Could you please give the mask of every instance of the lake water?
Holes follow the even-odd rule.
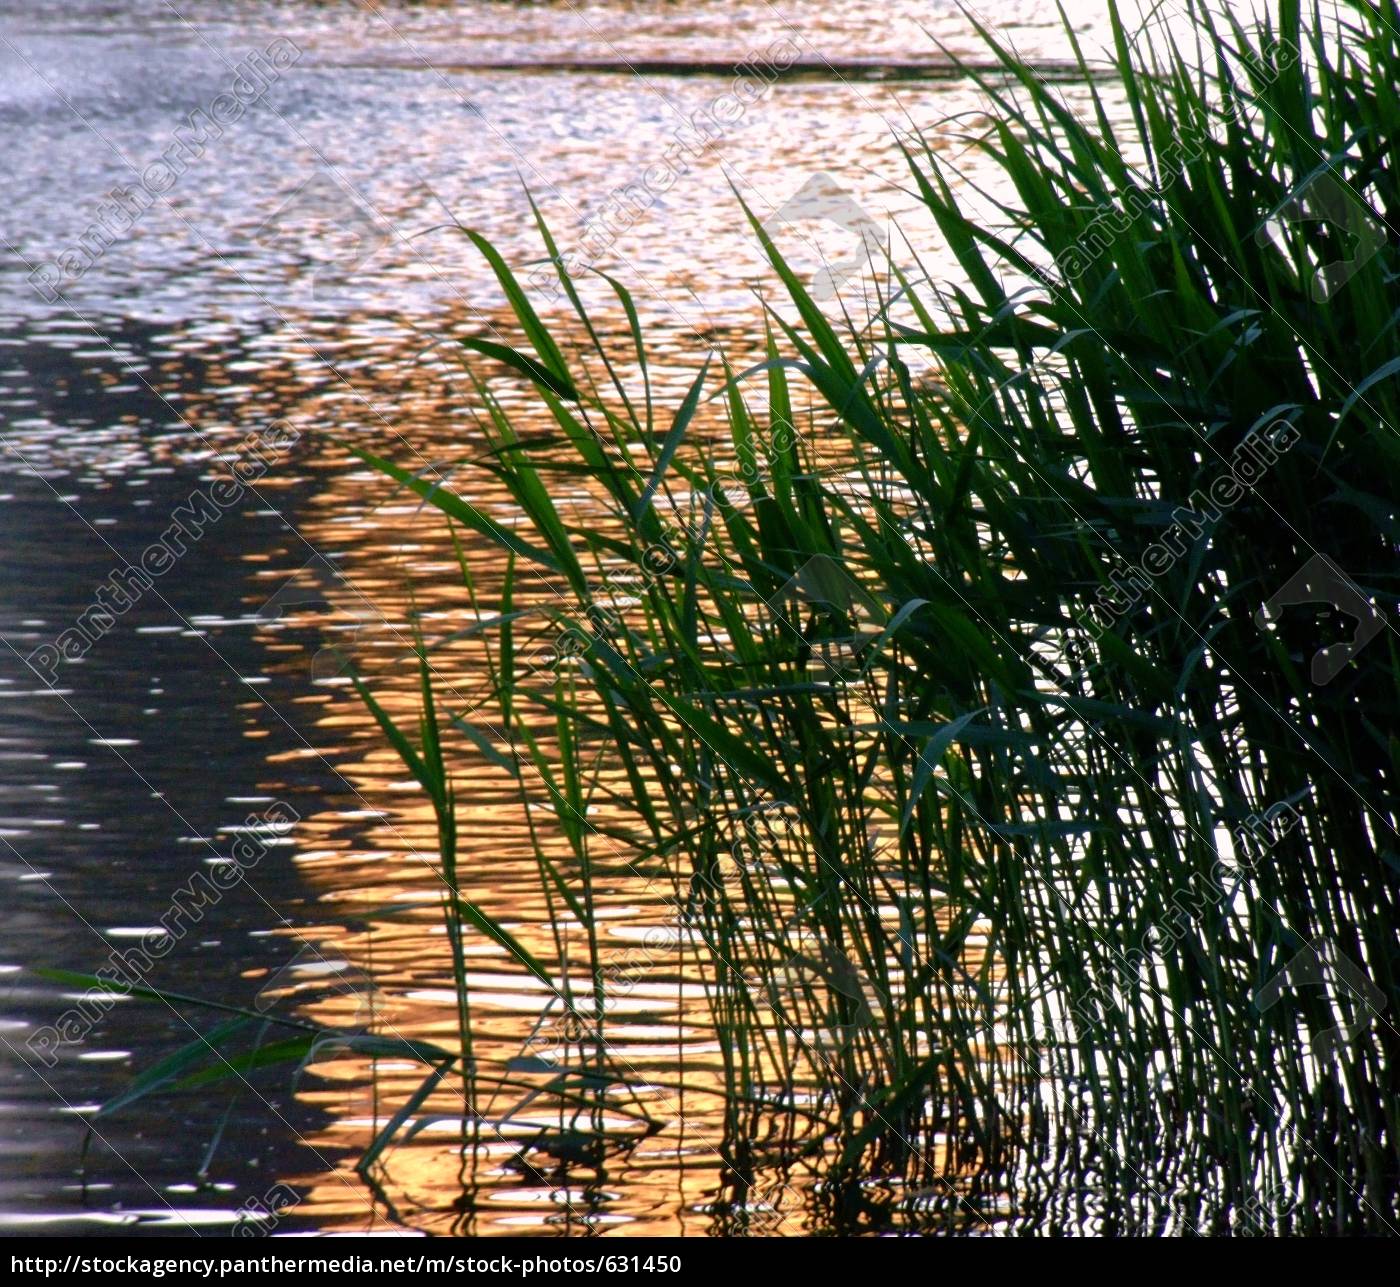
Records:
[[[423,1076],[412,1064],[343,1057],[316,1063],[297,1083],[276,1074],[143,1101],[101,1122],[83,1163],[83,1114],[220,1016],[123,998],[54,1037],[83,992],[39,977],[32,966],[90,972],[153,939],[177,892],[252,836],[257,868],[184,925],[148,974],[151,987],[356,1026],[452,1042],[449,954],[436,911],[415,906],[385,920],[375,910],[432,900],[436,851],[431,810],[325,652],[335,644],[380,676],[386,705],[411,721],[416,699],[401,669],[408,595],[444,635],[470,619],[445,524],[353,461],[349,440],[421,469],[453,467],[471,452],[470,392],[439,339],[510,333],[497,285],[450,219],[484,232],[523,273],[542,256],[525,193],[533,193],[565,252],[628,283],[652,339],[658,386],[677,393],[705,351],[751,346],[767,275],[734,193],[785,230],[805,272],[854,288],[863,270],[862,230],[900,228],[932,272],[947,268],[911,196],[897,137],[916,127],[950,160],[985,123],[976,91],[937,48],[984,59],[973,27],[952,2],[393,3],[77,0],[39,6],[0,0],[0,162],[6,190],[0,251],[0,528],[0,877],[9,907],[0,954],[0,1232],[227,1229],[239,1207],[270,1193],[296,1196],[278,1231],[406,1228],[511,1233],[712,1233],[726,1185],[713,1104],[665,1099],[673,1125],[650,1139],[611,1137],[601,1155],[524,1154],[529,1108],[505,1102],[477,1107],[497,1126],[484,1165],[462,1177],[449,1089],[423,1107],[419,1132],[384,1159],[381,1201],[352,1170],[369,1137]],[[526,823],[509,784],[483,770],[457,783],[469,893],[528,942],[548,935]],[[140,562],[196,490],[207,492],[275,421],[295,439],[120,612],[87,617],[89,638],[42,682],[26,663],[89,612],[112,571]],[[656,1084],[703,1079],[716,1049],[684,979],[643,981],[615,1038],[625,1063]],[[471,947],[470,974],[484,1058],[525,1058],[544,1011],[542,988],[487,943]],[[1051,5],[985,0],[980,15],[1057,77],[1068,51]],[[605,938],[623,950],[664,918],[663,904],[620,882],[606,897]],[[483,658],[470,644],[438,662],[466,710],[483,694]],[[218,105],[252,69],[257,77],[246,111]],[[1072,5],[1092,46],[1101,5]],[[473,500],[501,513],[505,499],[473,478]],[[190,146],[188,121],[197,110],[216,123]],[[757,62],[789,68],[783,77],[737,76]],[[834,202],[834,219],[814,217],[813,192]]]

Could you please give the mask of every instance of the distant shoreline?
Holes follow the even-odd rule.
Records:
[[[738,66],[766,75],[769,80],[852,80],[866,82],[955,80],[974,75],[996,75],[1006,72],[1000,64],[983,60],[955,62],[947,60],[902,63],[885,60],[806,60],[785,65],[746,58],[741,64],[720,59],[702,60],[670,60],[649,58],[633,61],[622,59],[598,60],[556,59],[526,60],[491,60],[433,63],[433,72],[525,72],[616,75],[620,74],[689,77],[732,76]],[[1088,74],[1073,60],[1048,60],[1035,64],[1034,70],[1042,80],[1056,82],[1113,79],[1117,74],[1112,69],[1090,67]],[[408,69],[420,65],[411,60],[346,60],[331,62],[312,62],[312,66],[328,69],[383,69],[393,67]]]

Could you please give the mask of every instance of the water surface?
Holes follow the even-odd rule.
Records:
[[[660,969],[633,991],[611,1041],[667,1129],[644,1138],[621,1119],[587,1143],[505,1099],[485,1105],[487,1162],[464,1184],[456,1146],[462,1095],[447,1085],[422,1109],[419,1134],[388,1156],[377,1196],[351,1170],[371,1133],[423,1075],[408,1063],[332,1058],[292,1082],[266,1076],[139,1103],[106,1121],[82,1165],[83,1115],[217,1016],[122,999],[47,1065],[33,1041],[77,996],[21,967],[92,971],[157,927],[178,890],[252,831],[266,851],[253,874],[201,917],[150,973],[152,987],[450,1044],[454,1040],[448,955],[437,912],[433,814],[326,653],[333,646],[375,675],[389,709],[412,720],[416,701],[407,669],[409,586],[428,629],[447,636],[472,620],[445,525],[354,461],[343,444],[355,441],[419,469],[456,470],[474,447],[469,391],[445,338],[510,335],[495,281],[451,221],[484,231],[524,273],[542,256],[524,192],[531,191],[566,253],[628,282],[651,338],[657,385],[676,399],[704,352],[751,350],[767,276],[734,194],[778,227],[809,280],[828,270],[851,307],[862,307],[862,230],[952,276],[911,195],[897,138],[913,131],[979,178],[966,138],[986,125],[973,85],[947,73],[949,52],[984,57],[968,21],[952,3],[388,4],[70,0],[0,10],[0,154],[7,195],[0,248],[0,515],[7,557],[0,571],[0,868],[10,906],[0,965],[0,1230],[224,1230],[247,1202],[277,1191],[297,1195],[278,1231],[405,1227],[482,1233],[711,1233],[728,1227],[721,1199],[756,1191],[753,1176],[736,1185],[717,1149],[718,1105],[665,1088],[711,1077],[718,1050],[693,979]],[[292,426],[297,440],[85,653],[43,684],[22,660],[76,622],[111,571],[139,560],[197,488],[206,490],[271,422]],[[552,943],[525,820],[510,783],[483,762],[458,782],[469,893],[533,947]],[[543,987],[481,942],[469,960],[483,1059],[537,1059],[551,1022]],[[166,189],[132,217],[111,213],[112,190],[141,183],[190,123],[279,40],[296,53],[249,109],[201,142]],[[605,948],[625,954],[668,918],[667,901],[643,882],[619,878],[603,891]],[[982,16],[1056,76],[1068,54],[1055,15],[1043,5],[996,2]],[[469,712],[486,683],[479,642],[464,641],[435,658],[445,689]],[[720,102],[755,58],[803,72],[755,81],[737,116]],[[470,474],[473,501],[505,516],[506,498]],[[501,567],[468,542],[488,595]],[[810,192],[835,193],[836,220],[814,215]],[[645,188],[660,161],[672,172],[663,192]],[[294,823],[258,823],[279,801]],[[1088,39],[1098,5],[1080,4]],[[604,314],[621,343],[626,319]]]

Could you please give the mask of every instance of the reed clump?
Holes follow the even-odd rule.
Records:
[[[594,900],[600,887],[644,877],[675,912],[672,966],[703,983],[722,1056],[731,1165],[749,1166],[756,1123],[788,1118],[783,1145],[818,1176],[813,1199],[837,1228],[910,1218],[1038,1232],[1391,1233],[1400,1222],[1397,904],[1397,495],[1400,466],[1400,187],[1392,148],[1400,122],[1400,17],[1393,3],[1284,4],[1250,28],[1191,0],[1185,36],[1134,34],[1110,5],[1113,77],[1081,58],[1088,110],[1078,110],[984,31],[1002,74],[979,76],[992,123],[979,145],[1007,180],[993,220],[977,216],[943,153],[906,140],[911,179],[961,271],[944,283],[896,257],[874,280],[875,324],[833,322],[750,215],[787,301],[764,312],[764,360],[738,372],[720,355],[667,407],[647,379],[647,342],[624,284],[608,281],[630,337],[621,357],[561,269],[585,342],[565,347],[493,248],[475,234],[520,322],[520,347],[468,338],[464,348],[531,385],[554,434],[525,437],[472,361],[485,469],[508,488],[523,524],[383,458],[361,454],[446,514],[462,534],[466,585],[480,544],[505,549],[511,566],[498,602],[473,602],[491,634],[495,708],[478,719],[441,717],[426,659],[421,738],[384,724],[439,801],[446,860],[456,854],[451,778],[484,758],[507,768],[569,856],[540,847],[541,883],[590,937],[588,984],[562,984],[559,960],[528,964],[586,1018],[588,1059],[606,1063],[610,998],[627,985],[598,950]],[[563,484],[591,489],[587,521],[552,500]],[[548,666],[520,642],[525,629],[555,640]],[[452,902],[458,932],[486,927]],[[552,588],[528,598],[526,572]]]

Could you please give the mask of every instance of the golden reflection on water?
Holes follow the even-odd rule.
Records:
[[[347,963],[328,990],[324,976],[307,975],[305,1013],[331,1026],[364,1023],[377,1033],[457,1047],[455,996],[439,898],[441,891],[434,810],[322,645],[334,648],[364,673],[383,708],[404,728],[416,728],[421,700],[408,620],[410,608],[421,622],[444,712],[474,715],[488,693],[487,634],[450,640],[475,623],[446,519],[319,437],[301,464],[317,481],[295,522],[301,538],[327,557],[333,576],[316,560],[288,581],[280,569],[297,561],[294,549],[273,561],[266,588],[291,604],[265,627],[269,673],[306,674],[296,721],[320,754],[330,755],[351,789],[344,808],[306,817],[296,827],[296,864],[326,921],[294,931],[329,961]],[[507,1085],[484,1084],[470,1107],[460,1082],[450,1076],[415,1112],[417,1135],[390,1150],[378,1178],[398,1214],[415,1228],[480,1232],[561,1232],[622,1224],[641,1233],[696,1232],[716,1191],[723,1106],[718,1096],[717,1048],[699,976],[675,951],[649,950],[648,929],[666,934],[668,892],[622,869],[627,855],[604,839],[594,860],[615,872],[595,888],[601,956],[656,961],[625,997],[608,1002],[607,1043],[611,1064],[641,1090],[608,1095],[580,1121],[542,1089],[552,1078],[542,1060],[578,1061],[558,998],[484,935],[469,936],[466,947],[474,1053],[479,1068],[510,1077]],[[459,812],[461,893],[557,970],[556,928],[570,960],[588,960],[583,928],[545,899],[526,814],[512,779],[458,736],[452,744]],[[365,1226],[365,1188],[352,1167],[376,1129],[417,1090],[427,1070],[409,1060],[345,1057],[315,1063],[302,1094],[328,1111],[331,1125],[313,1143],[343,1157],[338,1175],[294,1177],[310,1189],[297,1215],[328,1228]],[[414,349],[379,346],[381,369],[411,372],[418,385],[394,409],[402,435],[371,426],[355,442],[417,468],[433,465],[442,472],[480,445],[460,416],[461,381],[415,361]],[[459,535],[482,605],[495,603],[506,567],[498,549],[468,531]],[[455,486],[491,514],[508,516],[511,500],[482,470],[452,475]],[[567,872],[574,858],[542,808],[536,819],[545,851]],[[481,1117],[475,1165],[464,1181],[460,1135],[472,1107]],[[534,645],[545,659],[554,636],[541,620]],[[312,649],[285,639],[288,630],[318,638]],[[587,997],[592,981],[575,967],[572,985]],[[586,496],[577,490],[573,502],[586,518]],[[535,596],[546,604],[553,595],[541,582]],[[314,405],[299,410],[313,421],[323,413]]]

